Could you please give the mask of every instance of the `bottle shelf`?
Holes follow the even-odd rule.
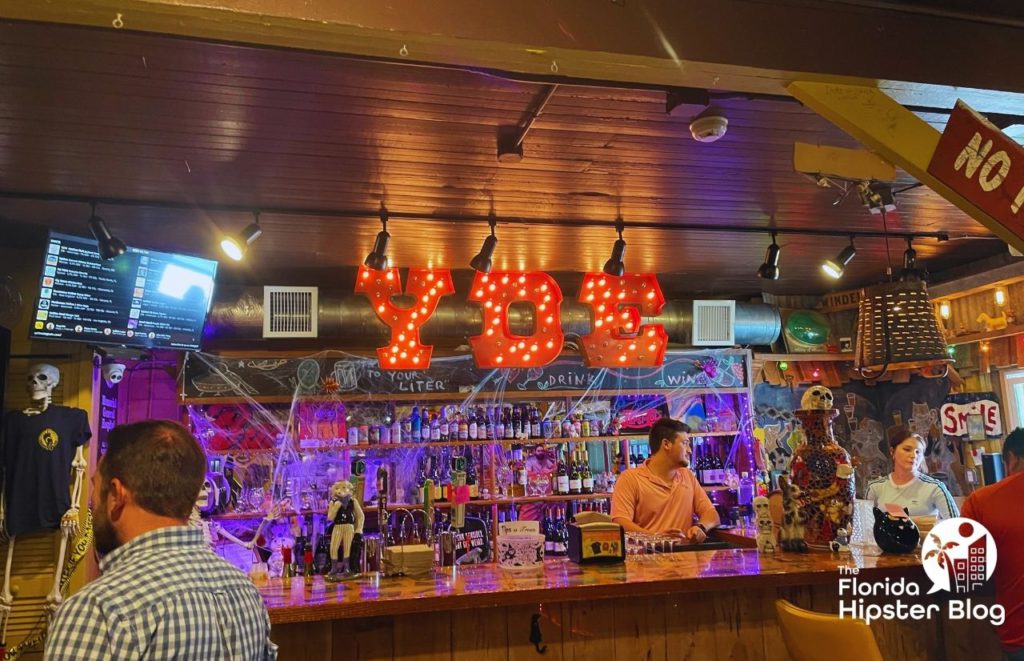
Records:
[[[535,438],[520,440],[468,440],[435,442],[371,444],[360,443],[355,445],[341,444],[328,447],[308,448],[296,448],[294,452],[322,452],[348,450],[352,451],[412,449],[434,447],[487,446],[497,445],[504,448],[523,445],[557,445],[567,443],[594,442],[614,443],[624,441],[648,441],[648,435],[621,435],[619,436],[598,436],[561,438]],[[247,454],[252,455],[279,454],[281,449],[262,449],[207,450],[207,454],[217,456]],[[732,436],[741,432],[707,432],[690,435],[695,437]]]

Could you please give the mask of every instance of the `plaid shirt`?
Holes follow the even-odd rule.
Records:
[[[46,643],[45,658],[59,660],[154,659],[272,661],[277,657],[277,647],[269,640],[269,616],[257,589],[243,573],[213,552],[205,542],[202,531],[184,526],[163,528],[145,533],[105,556],[99,564],[103,575],[66,601],[57,613]]]

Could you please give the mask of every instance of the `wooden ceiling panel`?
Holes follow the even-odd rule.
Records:
[[[521,123],[543,86],[469,72],[369,62],[319,54],[227,45],[110,31],[0,23],[0,82],[6,91],[0,107],[0,189],[16,191],[262,207],[374,210],[383,199],[392,210],[438,215],[435,221],[392,221],[392,258],[401,265],[429,262],[462,269],[477,250],[487,228],[445,221],[444,216],[494,213],[507,217],[615,219],[717,226],[840,228],[852,231],[880,231],[881,219],[868,213],[853,195],[836,208],[836,193],[791,170],[794,141],[856,147],[855,141],[790,99],[715,98],[714,105],[730,121],[727,136],[712,145],[690,139],[688,121],[703,108],[684,106],[667,115],[663,92],[560,86],[525,141],[522,163],[496,162],[498,127]],[[777,293],[818,293],[835,286],[820,275],[820,260],[841,250],[846,239],[783,236],[782,281],[766,284],[755,277],[768,236],[629,228],[626,234],[628,267],[669,274],[693,293],[746,295],[764,289]],[[361,262],[380,226],[375,218],[299,217],[263,214],[264,237],[253,247],[251,266],[225,270],[240,276],[252,268],[352,266]],[[615,237],[611,228],[531,227],[501,225],[496,265],[564,271],[600,268]],[[112,207],[99,210],[117,234],[132,244],[210,254],[218,232],[236,229],[250,220],[245,215]],[[989,236],[987,231],[930,191],[917,189],[899,195],[900,213],[889,216],[890,229]],[[0,219],[84,233],[85,205],[0,200]],[[920,259],[936,270],[1005,250],[1000,241],[974,240],[916,244]],[[882,241],[864,238],[842,287],[877,280],[887,264]],[[904,244],[892,241],[892,260],[899,265]],[[902,173],[899,186],[914,183]]]

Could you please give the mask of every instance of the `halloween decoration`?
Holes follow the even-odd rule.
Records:
[[[806,552],[808,549],[805,538],[803,510],[801,500],[801,491],[799,487],[792,483],[784,476],[780,476],[779,483],[783,498],[783,519],[780,534],[780,546],[784,551],[801,552]]]
[[[914,521],[910,518],[908,510],[904,508],[905,517],[891,514],[875,507],[873,511],[875,520],[873,531],[876,543],[884,552],[896,554],[906,554],[914,552],[920,540],[920,533]]]

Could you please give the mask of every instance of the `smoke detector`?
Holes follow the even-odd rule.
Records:
[[[700,116],[692,121],[689,126],[692,137],[698,142],[707,143],[711,143],[716,141],[723,137],[727,132],[728,122],[727,118],[716,115]]]

